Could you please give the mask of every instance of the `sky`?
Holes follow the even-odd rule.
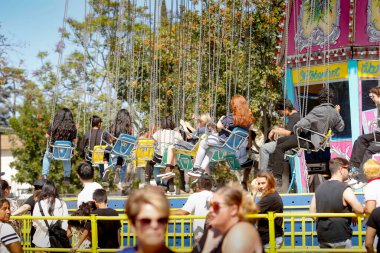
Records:
[[[49,59],[53,64],[57,64],[58,60],[58,53],[55,52],[55,47],[61,38],[58,29],[62,26],[65,9],[66,0],[0,0],[0,33],[6,36],[10,43],[14,45],[8,55],[8,61],[14,66],[18,66],[21,59],[25,61],[21,67],[26,68],[29,74],[34,70],[38,69],[42,65],[37,57],[38,52],[46,50],[49,54]],[[79,20],[83,20],[84,16],[84,10],[85,0],[68,0],[68,7],[67,16]],[[65,40],[66,47],[63,54],[70,52],[70,44]]]

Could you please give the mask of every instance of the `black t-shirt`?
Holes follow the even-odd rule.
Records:
[[[118,232],[121,227],[121,221],[119,220],[99,220],[97,221],[98,231],[98,247],[101,248],[119,248],[118,236]],[[102,209],[97,209],[92,212],[91,214],[95,214],[99,216],[118,216],[118,214],[114,209],[110,208],[100,208]],[[85,228],[86,229],[90,231],[91,231],[91,223],[86,221]]]
[[[274,192],[274,193],[263,196],[257,204],[260,211],[260,213],[266,213],[271,212],[282,213],[283,211],[283,203],[281,198],[278,192]],[[259,219],[258,224],[258,231],[260,235],[263,245],[269,243],[269,224],[267,219]],[[281,237],[283,234],[282,223],[283,225],[283,219],[281,218],[276,218],[275,221],[275,237]]]
[[[300,120],[300,116],[299,112],[297,112],[291,115],[287,116],[287,123],[285,127],[285,129],[292,132],[293,130],[294,125]]]
[[[375,229],[376,229],[376,234],[380,239],[380,207],[376,207],[378,208],[375,208],[368,219],[367,224],[367,226],[371,227]],[[378,241],[376,248],[377,248],[377,252],[380,252],[380,244]]]
[[[31,206],[31,212],[32,212],[36,203],[36,202],[33,195],[29,197],[24,203],[25,204],[27,204]]]

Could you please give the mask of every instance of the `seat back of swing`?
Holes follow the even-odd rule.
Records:
[[[92,156],[91,160],[92,164],[103,164],[104,162],[104,150],[105,150],[107,146],[105,145],[95,145],[92,151]]]
[[[119,136],[116,140],[113,146],[111,153],[112,155],[119,156],[123,158],[128,158],[131,154],[132,150],[135,148],[136,142],[136,137],[135,137],[131,135],[122,133]]]
[[[73,153],[74,148],[72,146],[72,142],[70,141],[66,141],[56,140],[52,146],[51,144],[52,150],[52,158],[55,160],[71,160]]]
[[[179,153],[181,154],[177,154],[176,157],[177,164],[181,170],[189,170],[193,169],[193,157],[188,155],[183,154]]]
[[[240,127],[235,127],[230,133],[229,137],[226,140],[223,146],[223,150],[224,150],[230,153],[234,153],[241,148],[242,144],[247,140],[248,136],[248,132],[247,130]]]
[[[154,151],[154,144],[155,144],[153,139],[138,139],[137,142],[135,150],[135,158],[134,163],[136,167],[145,167],[147,161],[151,160],[153,159]]]

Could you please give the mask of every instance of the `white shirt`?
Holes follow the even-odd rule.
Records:
[[[98,189],[102,189],[102,187],[99,183],[95,182],[86,182],[84,183],[84,187],[82,190],[78,195],[77,202],[77,209],[83,203],[90,201],[93,201],[93,195],[94,191]]]
[[[48,232],[48,229],[46,225],[44,220],[33,220],[33,226],[37,229],[33,237],[32,242],[38,247],[45,247],[49,248],[50,244]],[[53,212],[53,216],[68,216],[68,212],[67,207],[65,202],[60,200],[56,198]],[[41,206],[45,216],[50,216],[48,212],[48,204],[47,199],[41,201]],[[36,202],[33,212],[32,216],[43,216],[40,210],[38,202]],[[62,229],[67,230],[68,226],[67,220],[62,220]],[[46,220],[49,225],[54,224],[58,220]]]
[[[10,243],[20,242],[20,238],[19,237],[13,228],[10,224],[4,223],[0,221],[0,252],[3,253],[9,253],[9,252],[6,246],[7,245],[12,244]]]
[[[159,130],[155,132],[152,136],[156,143],[156,147],[155,152],[156,153],[162,156],[163,156],[165,148],[172,144],[176,143],[180,140],[184,141],[180,133],[176,131],[168,129],[162,129],[164,130]]]
[[[365,201],[373,200],[376,201],[376,207],[379,207],[380,205],[380,180],[373,180],[364,187],[364,197]]]
[[[193,215],[206,216],[208,213],[208,203],[211,199],[213,194],[212,192],[207,190],[203,190],[203,191],[195,193],[189,196],[189,197],[185,204],[181,209]],[[193,229],[194,239],[200,239],[202,236],[204,231],[205,219],[194,219],[193,222]]]

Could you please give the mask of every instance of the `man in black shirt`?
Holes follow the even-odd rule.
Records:
[[[259,169],[262,170],[268,170],[268,163],[270,155],[274,152],[277,145],[277,138],[284,136],[289,136],[293,134],[293,128],[296,123],[300,120],[300,115],[298,111],[294,107],[290,100],[286,99],[284,100],[282,99],[276,102],[275,109],[277,112],[287,118],[287,122],[284,128],[279,128],[273,129],[269,132],[268,137],[271,141],[262,145],[260,148],[260,152]],[[278,177],[277,181],[281,180]],[[279,181],[278,184],[282,184]]]
[[[367,224],[366,234],[365,241],[365,246],[367,250],[367,253],[374,253],[374,241],[376,234],[379,238],[380,236],[380,207],[376,207],[373,211],[368,219]],[[380,243],[378,242],[376,248],[378,253],[379,251],[380,253]]]
[[[120,246],[120,236],[121,220],[97,220],[98,234],[98,247],[102,249],[119,248]],[[98,189],[94,191],[93,196],[97,209],[92,212],[92,214],[96,214],[98,216],[119,216],[117,212],[114,209],[107,207],[107,192],[103,189]],[[85,226],[85,230],[91,231],[91,223],[87,222]],[[77,245],[79,249],[80,245]]]
[[[313,198],[309,209],[311,213],[349,213],[353,212],[361,214],[365,212],[363,206],[356,197],[353,191],[345,182],[349,177],[349,161],[343,158],[338,157],[330,160],[329,167],[331,174],[330,180],[323,182],[317,189]],[[352,229],[351,228],[351,218],[336,218],[317,218],[317,231],[318,241],[320,244],[320,248],[351,248]]]

